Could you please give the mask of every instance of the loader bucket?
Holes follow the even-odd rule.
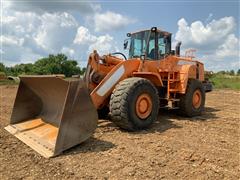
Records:
[[[97,125],[97,112],[93,104],[90,96],[84,82],[81,79],[72,81],[67,81],[61,78],[53,76],[20,76],[20,82],[11,117],[9,126],[5,127],[5,129],[43,156],[48,158],[59,154],[63,151],[88,139],[93,133]]]

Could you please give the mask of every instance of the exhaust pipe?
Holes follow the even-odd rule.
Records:
[[[180,56],[180,50],[181,42],[182,41],[178,42],[175,48],[175,52],[176,56]]]

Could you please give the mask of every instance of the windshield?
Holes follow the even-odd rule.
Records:
[[[145,54],[148,43],[149,37],[151,33],[150,29],[149,31],[144,31],[137,33],[132,34],[131,37],[131,43],[129,51],[129,58],[139,57],[144,54]]]

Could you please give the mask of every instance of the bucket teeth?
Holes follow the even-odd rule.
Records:
[[[50,157],[58,155],[63,151],[88,139],[93,133],[97,125],[97,112],[93,104],[90,96],[84,82],[81,80],[68,81],[54,76],[24,76],[20,78],[20,82],[11,117],[10,124],[5,129],[39,153],[45,157]]]

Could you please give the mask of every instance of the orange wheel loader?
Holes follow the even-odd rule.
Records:
[[[63,151],[84,141],[92,135],[97,126],[98,117],[101,118],[108,116],[113,122],[121,128],[132,131],[147,128],[156,120],[158,116],[159,108],[168,108],[177,109],[182,114],[186,116],[197,116],[201,114],[204,109],[205,97],[205,93],[212,90],[211,84],[204,80],[204,65],[192,56],[180,57],[180,41],[176,46],[174,51],[171,47],[171,33],[166,32],[154,27],[148,30],[144,30],[127,34],[128,38],[124,42],[124,48],[129,51],[128,60],[125,55],[119,52],[101,56],[95,51],[90,54],[84,78],[69,81],[65,80],[61,77],[51,76],[21,76],[19,85],[9,125],[5,129],[45,157],[50,157],[58,155]]]

